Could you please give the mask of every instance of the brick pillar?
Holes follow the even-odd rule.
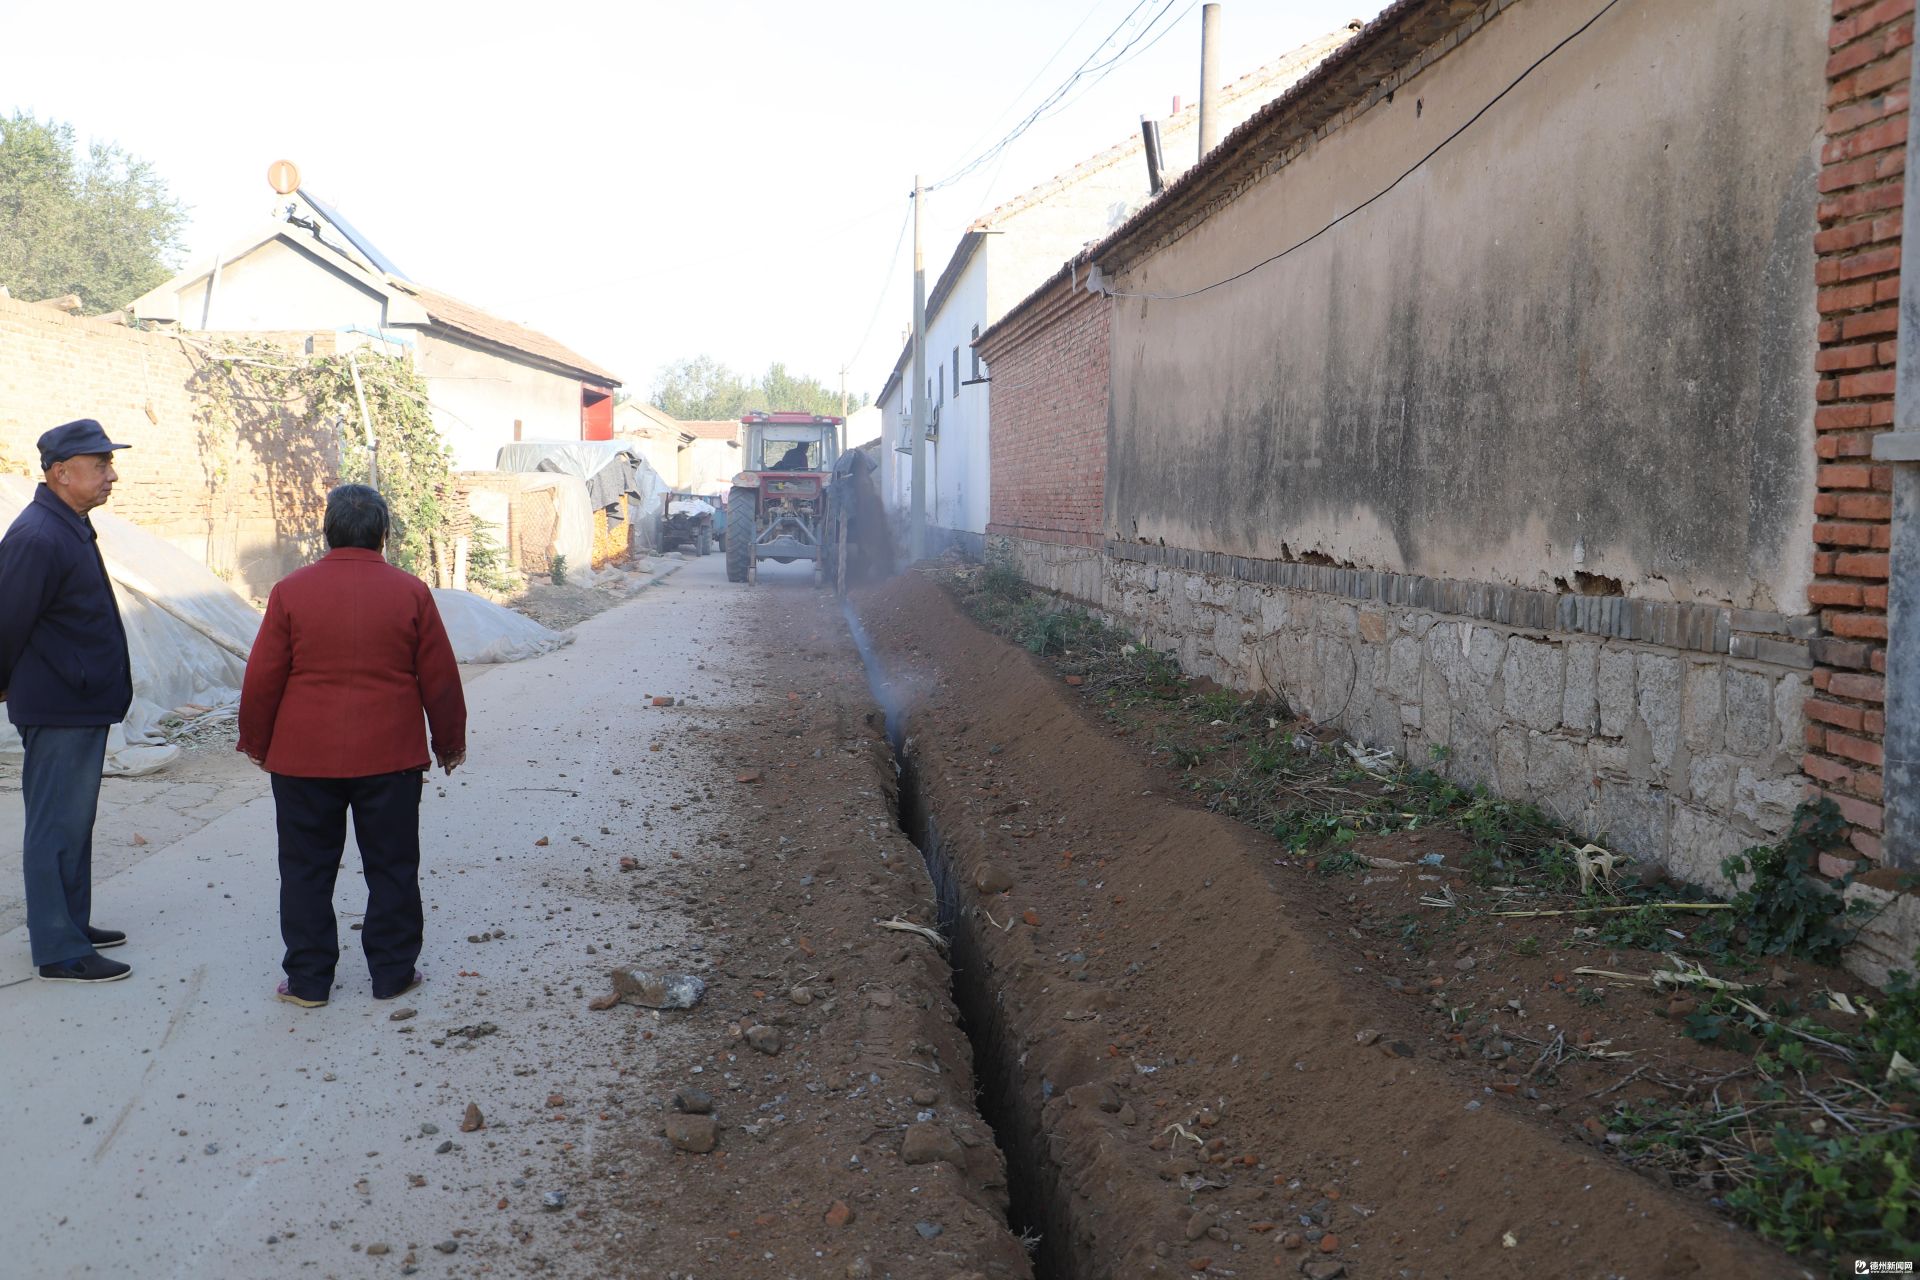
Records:
[[[1883,754],[1892,471],[1873,457],[1873,439],[1893,425],[1901,255],[1901,232],[1914,0],[1834,0],[1828,68],[1828,108],[1819,182],[1816,279],[1820,314],[1816,424],[1817,478],[1814,573],[1808,599],[1820,614],[1821,634],[1813,641],[1815,694],[1809,699],[1805,772],[1852,823],[1851,843],[1860,855],[1883,861]],[[1844,869],[1829,859],[1829,873]]]

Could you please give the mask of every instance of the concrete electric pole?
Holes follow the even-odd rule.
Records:
[[[1218,91],[1220,87],[1218,68],[1220,48],[1220,3],[1206,3],[1202,7],[1201,79],[1198,122],[1198,158],[1203,159],[1218,143],[1219,115]]]
[[[922,235],[923,210],[925,194],[920,177],[916,174],[913,213],[914,302],[912,337],[912,456],[909,537],[909,561],[914,564],[926,557],[926,433],[928,406],[926,402],[925,297],[925,274]]]

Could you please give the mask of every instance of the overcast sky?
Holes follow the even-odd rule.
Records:
[[[883,0],[700,0],[696,3],[397,3],[362,8],[224,2],[179,6],[97,0],[85,5],[7,5],[6,44],[34,55],[7,59],[0,108],[54,118],[151,161],[191,211],[187,250],[206,258],[274,209],[265,169],[277,157],[297,162],[308,190],[332,204],[414,279],[545,331],[614,370],[643,395],[660,364],[703,351],[751,372],[776,359],[831,383],[851,360],[853,390],[877,392],[898,350],[910,311],[910,246],[900,237],[916,168],[932,182],[980,154],[1075,71],[1139,39],[1104,75],[1082,81],[996,160],[928,200],[926,252],[930,287],[964,225],[983,211],[1137,131],[1138,119],[1198,93],[1199,0],[980,0],[953,6]],[[1371,19],[1381,0],[1225,0],[1222,72],[1230,80],[1353,18]]]

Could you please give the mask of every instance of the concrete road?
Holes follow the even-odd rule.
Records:
[[[576,1184],[608,1119],[645,1075],[646,1063],[617,1060],[613,1019],[584,1012],[585,999],[606,989],[609,961],[649,958],[700,972],[700,946],[668,912],[614,915],[611,871],[623,853],[650,864],[691,835],[670,803],[688,788],[651,745],[642,709],[654,692],[717,706],[726,694],[706,649],[751,598],[726,582],[716,554],[577,629],[578,643],[549,657],[486,670],[470,682],[471,762],[451,779],[434,774],[422,811],[427,985],[391,1004],[373,1002],[352,929],[365,900],[351,841],[337,896],[344,951],[331,1006],[308,1012],[272,1000],[280,953],[271,799],[244,776],[192,801],[219,810],[172,841],[156,826],[138,861],[97,883],[95,922],[128,931],[132,980],[97,988],[32,982],[24,927],[0,936],[0,1277],[398,1275],[409,1254],[427,1276],[534,1269],[587,1275],[573,1208],[592,1192]],[[463,1134],[461,1118],[470,1100],[484,1111],[485,1129]],[[546,1209],[548,1191],[569,1194],[568,1208]]]

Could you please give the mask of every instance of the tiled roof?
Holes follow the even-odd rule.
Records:
[[[741,428],[739,420],[704,420],[682,421],[678,423],[679,429],[700,439],[725,440],[733,440],[738,438]]]
[[[1352,27],[1342,27],[1292,50],[1273,61],[1221,87],[1220,102],[1222,109],[1251,96],[1282,93],[1353,36]],[[1049,197],[1094,173],[1139,154],[1144,148],[1144,139],[1137,133],[1001,204],[971,224],[970,230],[990,230],[1012,215],[1046,201]],[[1169,134],[1197,120],[1199,107],[1196,101],[1164,122]]]
[[[609,386],[618,386],[621,382],[615,375],[542,333],[492,315],[474,306],[439,292],[396,277],[388,277],[394,286],[418,299],[428,312],[433,322],[497,346],[508,348],[564,368]]]

